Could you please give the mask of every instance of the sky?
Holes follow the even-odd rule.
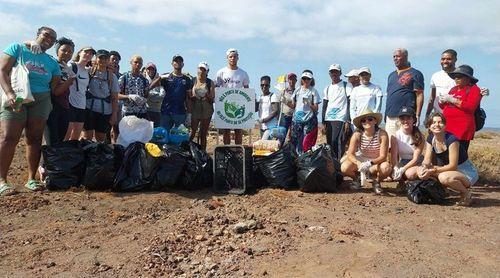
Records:
[[[0,0],[0,47],[5,48],[11,43],[34,39],[39,26],[51,26],[59,35],[73,39],[77,49],[88,44],[97,49],[118,50],[122,56],[121,71],[129,70],[129,58],[135,54],[141,55],[145,62],[153,61],[161,72],[170,72],[172,55],[181,54],[185,61],[184,71],[195,75],[198,62],[207,61],[211,68],[209,75],[213,78],[218,70],[227,64],[225,52],[229,47],[238,49],[240,57],[239,66],[248,72],[250,79],[250,87],[258,90],[261,75],[269,75],[275,81],[278,76],[288,72],[300,73],[305,69],[313,70],[316,81],[316,88],[321,92],[331,81],[328,75],[329,64],[338,63],[346,74],[350,69],[368,66],[372,73],[372,82],[386,89],[388,74],[395,69],[392,59],[394,49],[400,47],[408,49],[410,64],[424,74],[426,103],[430,94],[429,83],[432,74],[440,69],[439,60],[442,51],[451,47],[458,52],[458,64],[470,64],[474,69],[474,74],[479,80],[478,86],[490,88],[490,96],[483,98],[481,105],[487,112],[486,127],[500,128],[500,83],[498,78],[500,69],[500,1],[487,0],[483,1],[444,0],[396,1],[383,0],[373,1],[352,0],[348,1],[292,0],[250,0],[246,1],[204,0],[165,0],[125,1],[121,0],[87,1],[49,0],[44,1],[24,0]],[[52,48],[48,53],[55,54]]]

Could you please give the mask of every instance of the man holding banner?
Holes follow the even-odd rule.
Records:
[[[226,55],[228,63],[228,65],[217,72],[216,83],[216,87],[227,88],[249,88],[249,77],[247,73],[243,70],[237,66],[238,61],[239,57],[237,49],[231,48],[226,51]],[[225,145],[229,145],[231,142],[231,134],[230,136],[231,129],[223,129],[223,141]],[[235,145],[242,145],[242,129],[234,129],[235,137]],[[216,95],[216,99],[220,97],[219,95]]]

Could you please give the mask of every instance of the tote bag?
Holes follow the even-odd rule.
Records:
[[[12,68],[11,73],[11,85],[17,98],[22,98],[24,103],[29,103],[35,101],[31,92],[28,74],[30,73],[25,64],[22,53],[22,45],[20,45],[18,55],[17,61],[17,65]],[[8,98],[0,85],[0,90],[2,94],[2,106],[8,106]]]

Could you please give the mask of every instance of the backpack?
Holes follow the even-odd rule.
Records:
[[[475,111],[474,112],[475,130],[475,131],[479,131],[480,130],[484,127],[486,119],[487,118],[486,113],[484,109],[480,107],[480,102],[479,104]],[[467,87],[466,94],[466,96],[468,96],[470,91],[470,87]]]
[[[407,186],[407,198],[411,201],[417,204],[424,204],[422,203],[431,204],[442,204],[444,201],[446,193],[442,185],[438,181],[431,179],[425,180],[415,180],[410,182]]]
[[[73,73],[77,75],[78,73],[78,67],[76,63],[75,62],[71,62],[71,66],[73,72],[75,72]],[[76,90],[79,91],[78,79],[77,79],[75,83],[76,87]],[[76,77],[78,78],[78,76]]]

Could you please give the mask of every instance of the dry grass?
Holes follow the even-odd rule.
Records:
[[[475,135],[475,139],[471,143],[469,150],[469,156],[472,161],[479,171],[480,179],[480,183],[495,184],[500,185],[500,137],[500,133],[492,132],[480,132]]]

